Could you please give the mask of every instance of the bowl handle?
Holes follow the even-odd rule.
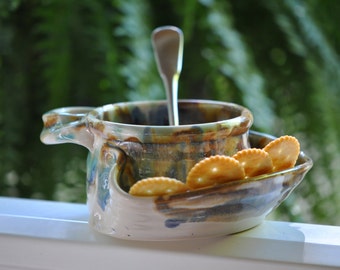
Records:
[[[69,143],[73,143],[81,145],[85,147],[92,152],[93,150],[93,144],[94,136],[88,129],[86,123],[86,115],[95,108],[92,107],[66,107],[62,108],[55,109],[46,113],[42,117],[44,126],[40,136],[41,141],[46,144],[54,144]]]

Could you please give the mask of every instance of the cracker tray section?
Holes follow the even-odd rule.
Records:
[[[88,212],[86,205],[69,203],[21,199],[0,197],[0,269],[139,269],[227,269],[278,269],[331,269],[340,267],[340,227],[275,221],[266,221],[256,228],[237,234],[223,237],[182,241],[150,242],[121,240],[109,237],[96,233],[87,224]]]

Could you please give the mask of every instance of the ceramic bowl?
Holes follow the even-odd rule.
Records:
[[[191,168],[202,159],[215,155],[231,156],[240,150],[251,147],[262,148],[275,137],[249,131],[254,118],[248,109],[236,104],[217,101],[201,100],[179,100],[180,126],[169,126],[166,101],[127,102],[105,105],[97,108],[87,107],[67,107],[53,110],[43,115],[44,127],[40,138],[45,144],[75,143],[86,147],[89,151],[87,163],[87,202],[89,209],[89,223],[96,231],[118,238],[140,240],[171,240],[225,235],[242,231],[258,225],[275,208],[279,205],[300,182],[312,165],[311,159],[301,152],[295,168],[244,180],[231,182],[180,194],[154,197],[141,197],[133,196],[128,193],[130,188],[135,182],[149,177],[162,176],[174,178],[184,182]]]

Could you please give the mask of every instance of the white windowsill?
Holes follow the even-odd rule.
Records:
[[[102,235],[95,232],[87,225],[87,218],[88,214],[86,205],[66,203],[0,197],[0,269],[158,269],[196,269],[253,269],[323,269],[340,267],[340,227],[308,224],[267,221],[255,228],[242,233],[224,237],[181,241],[159,242],[146,242],[121,240]]]

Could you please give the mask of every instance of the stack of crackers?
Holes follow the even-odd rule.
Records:
[[[199,162],[192,167],[187,176],[185,183],[176,179],[162,176],[143,179],[135,183],[130,189],[129,194],[136,196],[158,196],[176,194],[190,191],[226,183],[232,181],[236,181],[271,173],[287,169],[294,167],[300,152],[300,145],[298,141],[295,137],[286,135],[273,140],[262,149],[254,148],[245,149],[238,152],[232,156],[215,155],[204,159]]]

